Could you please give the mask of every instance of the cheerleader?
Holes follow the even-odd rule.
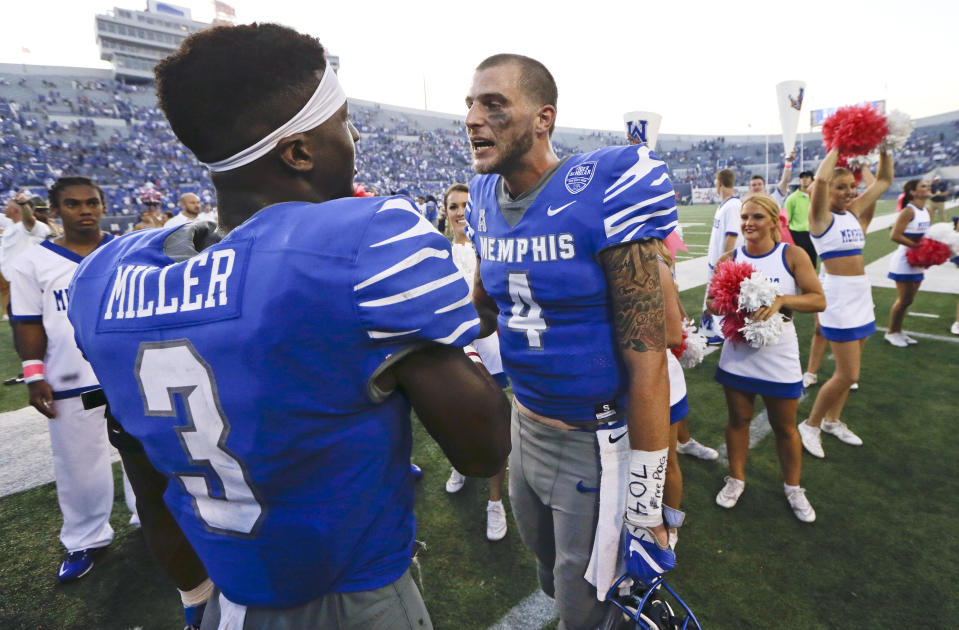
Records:
[[[678,524],[668,528],[669,544],[674,550],[678,539],[677,527],[682,523],[684,515],[680,512],[683,484],[682,472],[676,453],[683,453],[707,460],[719,459],[717,451],[699,443],[690,436],[685,419],[689,412],[686,384],[682,365],[672,351],[666,350],[670,395],[670,434],[668,448],[666,476],[663,497],[663,506],[676,512],[666,522]],[[679,347],[683,342],[683,324],[686,314],[682,306],[674,274],[674,262],[668,249],[661,241],[657,241],[660,259],[660,277],[664,292],[666,329],[666,341],[669,348]]]
[[[761,308],[749,317],[762,322],[780,311],[787,317],[779,342],[758,348],[728,340],[724,342],[715,379],[724,386],[729,420],[725,431],[730,471],[716,499],[718,505],[727,508],[735,506],[745,487],[745,467],[749,446],[749,427],[757,394],[762,396],[775,437],[786,499],[798,519],[804,522],[815,521],[815,513],[800,484],[802,446],[795,424],[798,402],[803,390],[798,340],[791,318],[792,311],[815,312],[825,309],[826,301],[814,268],[808,256],[801,248],[780,242],[779,207],[768,195],[758,194],[745,199],[740,214],[744,245],[723,255],[720,260],[746,261],[778,285],[782,292],[771,306]]]
[[[856,181],[852,172],[844,168],[837,168],[838,150],[831,150],[819,165],[813,187],[810,210],[810,233],[825,270],[823,285],[827,306],[819,317],[820,328],[824,337],[830,342],[836,365],[833,375],[819,390],[809,418],[798,426],[803,445],[813,456],[825,457],[821,442],[821,430],[832,434],[845,443],[858,446],[863,442],[840,418],[850,387],[858,381],[862,351],[866,340],[876,330],[871,290],[862,253],[867,228],[874,215],[876,201],[891,184],[893,177],[892,156],[881,150],[877,175],[860,196],[856,194]]]
[[[452,237],[453,261],[466,278],[472,292],[475,276],[477,257],[473,245],[465,233],[466,222],[464,217],[468,195],[468,187],[461,183],[455,183],[446,190],[443,204],[447,221],[446,230],[448,236]],[[505,509],[502,502],[502,488],[506,473],[505,464],[503,469],[489,480],[489,500],[487,506],[487,538],[491,541],[501,540],[507,534],[507,522]],[[478,353],[482,363],[501,387],[507,387],[507,381],[503,371],[499,348],[498,334],[494,333],[488,337],[475,340],[472,344]],[[452,467],[445,488],[448,493],[456,493],[464,486],[466,477]]]
[[[898,297],[890,309],[888,331],[883,338],[895,347],[905,347],[918,342],[901,331],[906,311],[914,300],[924,276],[923,269],[909,264],[905,254],[912,248],[918,248],[920,239],[930,226],[930,214],[925,208],[926,202],[931,196],[929,183],[916,179],[907,181],[903,187],[903,210],[899,213],[890,233],[890,240],[900,244],[891,257],[888,277],[896,282]]]

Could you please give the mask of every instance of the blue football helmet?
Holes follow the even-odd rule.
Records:
[[[605,630],[702,630],[700,625],[693,612],[672,588],[661,577],[655,579],[648,588],[635,584],[628,594],[620,595],[620,585],[630,576],[624,575],[613,584],[607,594],[607,598],[615,607],[601,627]],[[677,616],[666,597],[678,604],[679,613]]]

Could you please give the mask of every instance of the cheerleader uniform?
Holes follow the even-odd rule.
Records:
[[[827,340],[841,342],[856,340],[870,336],[876,331],[873,301],[868,276],[840,276],[823,273],[821,278],[827,305],[825,310],[819,314],[820,330]],[[857,218],[852,212],[832,212],[832,221],[823,233],[810,237],[821,260],[846,256],[862,255],[865,237]]]
[[[687,397],[687,389],[683,369],[679,361],[671,351],[667,350],[667,362],[670,391],[670,424],[674,424],[685,418],[689,411],[689,407]]]
[[[734,343],[728,339],[724,342],[715,378],[720,384],[742,391],[782,398],[799,398],[803,391],[798,339],[793,322],[789,319],[784,323],[782,336],[776,344],[755,348],[744,342]],[[786,262],[786,243],[779,243],[767,254],[760,256],[750,256],[743,247],[735,249],[734,260],[747,262],[770,279],[778,283],[783,295],[796,295],[798,291],[794,276]]]
[[[503,369],[499,345],[498,332],[494,333],[487,337],[474,340],[472,344],[479,354],[483,364],[500,387],[504,388],[509,385]],[[471,243],[460,244],[452,243],[453,262],[465,277],[470,287],[470,297],[472,295],[475,278],[476,254],[474,247]]]
[[[906,253],[911,249],[901,243],[891,256],[888,278],[898,282],[921,282],[924,277],[923,269],[909,264],[906,258]],[[925,208],[918,208],[912,204],[907,204],[913,211],[914,217],[907,225],[904,231],[904,236],[917,242],[921,239],[930,226],[930,214]]]

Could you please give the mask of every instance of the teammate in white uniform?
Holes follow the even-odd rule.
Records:
[[[58,179],[50,191],[50,206],[62,218],[64,237],[36,245],[19,256],[11,272],[13,320],[17,322],[15,332],[32,405],[48,418],[58,499],[63,518],[60,538],[68,553],[57,574],[61,581],[79,579],[93,567],[94,551],[110,543],[114,532],[109,522],[114,496],[113,476],[103,407],[84,411],[81,394],[99,387],[96,376],[76,345],[73,328],[67,316],[68,286],[81,260],[102,244],[112,239],[111,235],[101,232],[99,223],[104,208],[102,191],[87,177],[67,177]],[[136,519],[132,492],[125,482],[127,504]]]
[[[452,250],[453,262],[466,278],[472,295],[477,260],[475,248],[465,233],[466,222],[464,218],[468,197],[468,185],[457,183],[450,186],[444,196],[444,210],[448,219],[447,230],[452,236]],[[489,480],[489,498],[487,506],[487,538],[492,541],[501,540],[507,534],[507,522],[505,509],[502,502],[502,490],[506,471],[505,467]],[[480,361],[487,369],[500,386],[505,388],[508,382],[504,373],[500,354],[498,332],[491,335],[477,339],[472,344],[479,356]],[[464,486],[466,477],[453,467],[445,486],[448,493],[456,493]]]
[[[887,342],[897,347],[904,347],[918,342],[904,333],[902,329],[905,313],[914,300],[924,276],[923,269],[909,264],[906,258],[908,250],[919,246],[919,242],[931,223],[930,215],[924,206],[931,195],[929,183],[918,179],[907,181],[904,187],[903,210],[899,213],[890,233],[890,239],[900,245],[891,256],[888,277],[896,282],[898,297],[890,309],[888,331],[884,336]]]
[[[724,508],[734,507],[744,489],[746,460],[749,448],[749,426],[753,415],[755,395],[762,395],[775,436],[786,497],[798,519],[805,522],[815,521],[815,513],[800,486],[801,460],[801,440],[796,428],[796,413],[803,388],[798,341],[793,323],[789,318],[778,343],[758,348],[728,340],[724,343],[715,379],[724,386],[729,414],[726,436],[730,473],[715,500]],[[723,256],[720,260],[746,261],[778,284],[782,293],[771,306],[761,308],[749,317],[762,322],[779,311],[791,318],[791,311],[816,312],[825,309],[826,301],[811,261],[801,248],[780,242],[779,206],[770,196],[761,194],[747,197],[741,210],[741,227],[746,245]]]
[[[858,381],[862,349],[866,340],[875,330],[871,292],[862,252],[867,228],[875,212],[875,203],[893,181],[893,162],[889,153],[881,152],[876,179],[858,196],[854,174],[846,168],[836,168],[839,153],[833,149],[819,165],[812,189],[809,218],[810,233],[825,270],[822,283],[827,303],[826,309],[819,317],[820,328],[824,337],[830,342],[836,364],[835,372],[819,391],[809,418],[798,425],[804,448],[816,457],[824,457],[821,441],[820,429],[851,445],[862,445],[862,440],[839,419],[850,389]]]
[[[706,282],[707,290],[713,274],[713,270],[720,257],[742,242],[739,224],[739,215],[741,207],[741,200],[734,195],[735,173],[730,169],[723,169],[715,175],[715,186],[721,200],[715,213],[707,252],[707,275]],[[722,343],[721,328],[721,317],[710,314],[706,307],[707,299],[704,295],[704,305],[701,326],[709,344]]]

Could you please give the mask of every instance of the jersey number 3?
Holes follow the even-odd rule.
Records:
[[[147,416],[177,417],[175,397],[178,393],[182,398],[187,424],[176,428],[182,446],[193,466],[210,468],[208,475],[218,478],[222,491],[215,492],[204,474],[176,474],[177,478],[192,497],[196,516],[211,530],[230,535],[252,535],[261,519],[262,507],[256,497],[243,464],[225,446],[230,426],[221,406],[213,371],[187,339],[159,343],[145,342],[139,347],[136,374]]]
[[[511,310],[511,315],[507,323],[509,329],[518,332],[525,332],[529,349],[540,350],[544,349],[542,335],[548,328],[547,322],[542,316],[542,309],[533,296],[527,271],[510,271],[508,275],[508,291],[513,303]]]

